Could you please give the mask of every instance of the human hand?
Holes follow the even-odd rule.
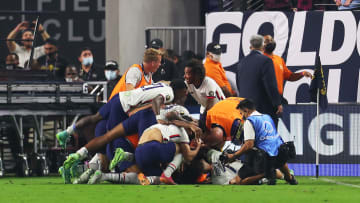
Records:
[[[342,5],[345,7],[351,6],[350,5],[352,1],[353,0],[346,0],[344,4]]]
[[[277,107],[276,115],[277,114],[278,115],[283,113],[283,108],[281,104]]]
[[[200,139],[200,138],[202,135],[202,129],[196,126],[192,125],[191,124],[190,129],[195,135],[195,138]]]
[[[23,21],[17,25],[15,29],[17,31],[21,31],[27,29],[29,25],[29,22],[25,21]]]
[[[310,72],[304,71],[302,73],[304,77],[312,78],[312,74]]]
[[[341,6],[341,0],[334,0],[334,2],[335,2],[337,6]]]
[[[38,23],[38,31],[44,31],[44,29],[42,25],[43,24]],[[36,21],[31,22],[35,25],[36,25]]]

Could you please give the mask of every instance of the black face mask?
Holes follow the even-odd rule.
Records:
[[[46,55],[48,56],[48,57],[52,59],[55,58],[55,57],[57,53],[58,52],[52,52]]]
[[[269,54],[273,52],[276,47],[276,43],[274,42],[269,42],[269,43],[265,45],[265,53],[269,53]]]

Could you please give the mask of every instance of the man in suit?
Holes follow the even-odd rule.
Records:
[[[281,103],[281,98],[277,90],[277,86],[274,68],[272,60],[266,56],[262,54],[263,46],[263,37],[260,35],[253,35],[250,40],[251,47],[250,45],[251,52],[240,61],[238,65],[236,75],[236,79],[237,87],[239,91],[239,97],[251,99],[255,102],[258,111],[264,114],[270,115],[274,121],[276,127],[278,122],[278,117],[283,111]]]

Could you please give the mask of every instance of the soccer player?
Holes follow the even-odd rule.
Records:
[[[109,131],[103,136],[97,137],[89,142],[89,143],[75,153],[70,155],[68,159],[64,163],[64,168],[67,169],[72,167],[79,160],[86,158],[89,151],[95,152],[105,146],[109,143],[117,138],[121,138],[134,133],[139,133],[141,136],[142,131],[153,124],[155,124],[157,119],[155,118],[160,118],[160,110],[159,106],[163,103],[168,103],[168,101],[172,101],[173,99],[168,98],[166,97],[159,97],[158,99],[153,101],[153,110],[145,109],[138,112],[131,116],[123,122],[117,125]],[[174,103],[183,104],[186,98],[187,92],[186,86],[182,80],[177,79],[173,81],[170,85],[174,90]],[[153,85],[151,89],[149,85],[141,88],[142,89],[146,88],[149,92],[152,89],[156,89],[158,87]],[[134,144],[134,146],[137,145],[137,139]],[[130,102],[129,100],[126,101]]]
[[[106,125],[106,129],[110,130],[118,124],[129,117],[129,115],[134,113],[139,110],[149,107],[152,101],[157,103],[159,106],[153,105],[152,107],[157,114],[158,115],[160,107],[159,101],[164,103],[168,103],[172,101],[174,97],[173,89],[167,85],[163,83],[155,83],[155,84],[142,87],[134,90],[126,91],[121,92],[113,97],[110,101],[100,108],[100,109],[95,115],[87,116],[83,118],[78,121],[73,125],[68,127],[67,130],[61,132],[56,135],[59,142],[60,146],[65,147],[67,141],[70,135],[71,135],[75,132],[87,127],[96,125],[99,121],[103,120],[107,120]],[[100,136],[99,134],[94,136]]]
[[[291,184],[295,185],[297,182],[294,176],[290,174],[290,171],[286,163],[287,160],[283,160],[283,154],[280,153],[280,146],[284,143],[277,131],[274,122],[269,115],[265,114],[261,114],[255,110],[255,104],[251,100],[245,99],[239,103],[237,107],[243,116],[246,120],[244,124],[244,138],[245,142],[241,148],[233,154],[228,154],[227,157],[230,160],[234,160],[244,154],[246,154],[246,156],[250,156],[249,153],[255,146],[258,149],[256,154],[259,157],[263,157],[265,161],[264,167],[265,171],[265,177],[269,180],[268,184],[272,185],[276,184],[275,174],[275,169],[278,168],[284,173],[285,180]],[[285,157],[289,157],[286,154]]]
[[[218,85],[214,80],[210,78],[205,76],[205,70],[203,65],[200,61],[193,59],[185,66],[185,72],[184,76],[186,84],[191,95],[201,106],[200,113],[203,114],[218,102],[226,98],[225,97],[221,89]]]

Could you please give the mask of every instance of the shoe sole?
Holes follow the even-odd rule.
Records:
[[[141,185],[150,185],[150,181],[147,179],[143,173],[139,173],[138,175],[138,179]]]

